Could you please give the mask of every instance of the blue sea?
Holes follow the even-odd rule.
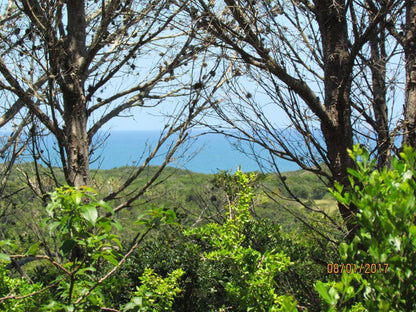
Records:
[[[203,173],[213,173],[223,170],[228,170],[235,171],[240,165],[243,171],[255,171],[261,169],[256,161],[241,151],[236,147],[242,145],[236,140],[227,139],[222,135],[210,133],[199,136],[200,133],[193,133],[189,142],[184,145],[173,158],[174,159],[170,166],[186,169],[196,172]],[[105,142],[92,156],[92,161],[91,168],[110,169],[123,166],[136,165],[140,165],[146,158],[159,139],[160,131],[111,131]],[[157,156],[151,163],[153,165],[160,165],[163,161],[169,145],[173,139],[163,146]],[[287,161],[279,161],[279,170],[283,171],[298,170],[297,165]],[[266,153],[259,150],[256,151],[266,158]],[[268,171],[266,162],[263,162],[263,169]],[[100,156],[94,161],[95,155]],[[102,132],[101,136],[106,136]]]
[[[244,147],[237,139],[227,139],[224,135],[210,133],[201,135],[202,131],[194,131],[187,142],[175,154],[169,166],[175,167],[201,173],[214,173],[224,170],[235,171],[239,166],[244,171],[272,171],[267,165],[267,153],[257,148],[255,152],[265,158],[261,168],[254,158],[239,150],[238,146]],[[100,132],[97,138],[92,142],[93,150],[90,166],[91,169],[111,169],[126,166],[141,165],[154,148],[160,137],[160,131],[116,131]],[[49,155],[53,166],[61,166],[57,152],[57,146],[52,136],[47,136],[42,147],[45,155]],[[165,142],[149,165],[162,165],[170,145],[175,139],[171,138]],[[300,169],[296,164],[283,160],[278,160],[279,171],[290,171]],[[23,162],[32,161],[31,154],[28,152],[19,160]],[[250,148],[245,146],[245,150],[250,152]],[[3,131],[0,135],[9,135]]]

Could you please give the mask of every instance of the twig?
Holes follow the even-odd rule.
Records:
[[[46,255],[35,255],[34,258],[39,259],[43,259],[47,260],[57,267],[58,268],[66,273],[66,274],[71,275],[72,273],[65,268],[60,264],[55,261],[55,260],[50,257]],[[10,258],[25,258],[28,256],[26,255],[10,255]]]
[[[118,264],[103,277],[83,295],[78,298],[74,303],[74,306],[78,304],[88,296],[89,296],[94,289],[99,285],[101,284],[113,274],[116,272],[116,271],[127,259],[135,250],[140,244],[143,240],[144,238],[152,229],[150,226],[146,231],[141,237],[131,248],[118,263]]]
[[[19,300],[24,299],[29,297],[34,296],[47,290],[57,285],[62,279],[60,279],[54,283],[42,289],[37,291],[30,294],[25,295],[21,296],[13,295],[0,298],[0,303],[6,300],[14,299],[15,300]]]

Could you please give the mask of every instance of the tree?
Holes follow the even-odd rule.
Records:
[[[156,179],[186,138],[191,122],[206,105],[207,101],[200,101],[201,86],[209,84],[213,77],[203,74],[210,69],[202,66],[200,71],[193,70],[204,56],[205,47],[192,45],[192,26],[183,22],[182,9],[183,3],[179,1],[160,0],[156,1],[122,1],[118,0],[102,1],[48,1],[26,0],[22,1],[9,1],[1,4],[0,38],[0,80],[1,94],[4,99],[0,127],[22,122],[21,131],[32,140],[30,145],[36,167],[39,161],[47,164],[51,175],[57,183],[49,153],[42,145],[46,136],[54,137],[67,184],[74,186],[88,185],[90,181],[89,168],[94,147],[99,144],[100,130],[111,120],[129,112],[138,107],[155,107],[172,96],[177,104],[172,118],[168,120],[159,141],[141,166],[122,184],[121,188],[109,195],[107,199],[111,199],[132,183],[160,150],[161,146],[169,146],[165,161],[158,172],[143,189],[137,191],[124,205],[129,204],[143,193]],[[36,180],[28,184],[42,197],[46,191],[39,173]],[[216,89],[215,85],[206,92]],[[176,134],[174,141],[169,140]]]
[[[411,144],[414,128],[414,102],[408,94],[403,110],[397,94],[404,79],[400,72],[404,65],[400,56],[406,54],[407,90],[411,90],[413,79],[409,80],[414,49],[410,49],[413,25],[409,19],[405,22],[405,9],[408,16],[414,5],[412,1],[344,1],[340,0],[248,1],[225,0],[220,2],[198,0],[188,11],[200,27],[200,36],[213,38],[216,47],[222,50],[233,69],[233,75],[240,78],[227,86],[229,96],[228,105],[213,105],[215,112],[233,128],[239,130],[239,134],[229,133],[266,150],[272,165],[280,172],[275,159],[281,158],[294,162],[304,169],[318,174],[331,186],[336,180],[347,189],[350,184],[348,179],[347,168],[353,168],[354,164],[348,153],[355,143],[368,143],[380,166],[386,166],[395,147],[395,137],[401,132],[405,141]],[[355,230],[350,220],[357,208],[339,204],[338,208],[347,226],[351,239]],[[250,90],[246,77],[255,82],[265,95],[260,100],[272,102],[273,110],[255,98],[256,89]],[[400,22],[405,26],[407,44],[403,50],[396,39]],[[276,124],[270,116],[284,113],[287,122]],[[263,156],[254,151],[255,156],[259,159]],[[404,118],[405,123],[400,123],[399,118]]]
[[[416,145],[416,78],[416,7],[416,3],[413,1],[406,1],[406,19],[404,27],[405,27],[404,39],[398,41],[403,45],[406,65],[405,64],[406,76],[405,101],[406,108],[404,118],[405,127],[404,136],[404,142],[410,146],[415,147]]]

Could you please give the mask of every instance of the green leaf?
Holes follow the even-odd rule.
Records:
[[[97,194],[97,191],[91,187],[87,186],[82,186],[79,188],[82,192],[87,193]]]
[[[288,296],[281,296],[280,299],[282,299],[281,306],[281,310],[287,312],[296,312],[298,311],[297,307],[297,303],[292,297]]]
[[[99,222],[99,225],[103,230],[105,233],[109,233],[110,232],[112,228],[112,224],[110,219],[105,217],[101,218],[100,217],[98,224]]]
[[[339,298],[339,295],[335,288],[331,287],[328,292],[329,296],[331,301],[329,302],[331,306],[335,306]]]
[[[319,281],[317,281],[315,285],[316,290],[317,290],[320,295],[325,301],[326,302],[331,305],[333,304],[333,297],[332,299],[328,292],[327,287],[323,282]]]
[[[134,299],[133,297],[133,302],[138,306],[142,306],[143,304],[143,298],[141,297],[135,297]]]
[[[98,217],[98,213],[96,207],[92,205],[86,205],[82,207],[81,211],[81,215],[84,219],[88,221],[94,226]]]
[[[52,236],[54,233],[57,227],[61,225],[61,222],[57,221],[54,222],[48,225],[50,235]]]
[[[96,268],[94,267],[89,266],[91,267],[86,267],[79,270],[77,273],[78,274],[83,275],[81,274],[96,272]]]
[[[10,262],[11,260],[10,256],[6,254],[2,253],[0,253],[0,262]]]
[[[409,230],[409,234],[410,234],[409,236],[411,237],[411,241],[415,249],[416,249],[416,225],[410,225]]]
[[[106,209],[109,212],[113,215],[114,215],[114,211],[112,207],[109,204],[102,200],[101,200],[96,204],[99,206]]]
[[[75,192],[72,194],[72,198],[75,204],[78,205],[81,203],[83,194],[80,192]]]
[[[398,253],[401,249],[401,242],[400,237],[394,236],[396,237],[389,237],[389,241],[395,248],[397,252],[398,250]]]
[[[115,230],[121,231],[122,229],[122,225],[116,220],[112,220],[113,226],[117,229]]]
[[[403,181],[409,180],[412,179],[413,175],[412,171],[410,170],[406,171],[403,175]]]
[[[118,262],[116,258],[110,253],[107,253],[102,255],[104,259],[105,259],[113,265],[116,266],[118,265]]]
[[[36,255],[38,253],[39,247],[39,243],[36,243],[31,246],[30,247],[26,253],[28,255]]]
[[[8,240],[0,240],[0,247],[2,247],[7,246],[13,248],[11,249],[16,249],[17,247],[17,245]]]
[[[143,305],[143,298],[141,297],[133,297],[130,302],[125,305],[123,309],[123,311],[126,311],[135,309],[137,307],[142,307]]]
[[[113,241],[117,244],[120,249],[122,249],[122,246],[120,241],[117,236],[113,238],[112,237],[112,241]]]

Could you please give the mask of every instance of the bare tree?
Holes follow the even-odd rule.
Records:
[[[192,121],[207,105],[207,100],[200,101],[202,86],[213,85],[205,91],[212,92],[217,88],[211,76],[204,74],[209,71],[208,66],[200,66],[206,56],[206,47],[193,44],[193,25],[184,21],[182,9],[185,2],[164,0],[152,1],[123,1],[119,0],[95,1],[49,1],[26,0],[1,2],[0,42],[0,86],[5,105],[0,121],[1,128],[23,120],[20,116],[30,115],[30,119],[25,123],[26,133],[35,132],[34,143],[31,147],[36,165],[41,160],[46,164],[54,177],[51,160],[42,146],[42,137],[52,135],[55,139],[61,164],[68,184],[76,186],[87,185],[90,179],[90,158],[100,130],[112,119],[131,113],[134,108],[154,107],[165,101],[176,107],[172,116],[163,130],[159,141],[144,162],[119,189],[109,195],[108,199],[113,198],[129,185],[143,170],[164,145],[170,145],[161,170],[168,164],[179,147],[187,137],[187,131],[192,125]],[[31,185],[43,195],[39,173]],[[136,192],[140,195],[159,176],[159,172],[145,188]],[[176,135],[173,144],[171,138]]]
[[[405,126],[404,137],[404,142],[409,145],[415,147],[416,145],[416,3],[413,1],[406,1],[406,18],[404,26],[404,40],[400,41],[404,48],[406,77],[405,100],[405,107],[404,122]]]
[[[189,7],[188,12],[197,23],[202,37],[214,37],[213,44],[224,53],[226,61],[233,64],[233,75],[242,77],[226,86],[229,94],[228,104],[213,105],[215,112],[233,128],[239,130],[238,134],[231,134],[266,150],[273,165],[277,164],[276,159],[281,158],[294,162],[304,169],[318,174],[331,186],[336,180],[347,189],[349,185],[347,169],[354,165],[347,151],[356,143],[368,144],[377,158],[380,167],[387,165],[398,133],[405,133],[405,141],[413,146],[411,137],[414,132],[414,115],[411,97],[412,81],[410,73],[414,49],[410,48],[414,35],[409,13],[414,3],[391,0],[383,1],[301,0],[279,1],[243,1],[225,0],[220,2],[197,0]],[[408,12],[406,25],[407,51],[405,48],[407,75],[407,94],[404,109],[399,94],[404,81],[402,58],[403,50],[394,35],[399,31],[400,21],[404,24],[405,6]],[[349,220],[355,212],[355,207],[346,207],[340,204],[339,210],[346,224],[351,238],[355,229]],[[263,93],[260,101],[249,87],[249,80],[256,82],[258,94]],[[272,118],[272,114],[285,115],[285,121],[279,124]],[[406,122],[400,123],[402,117]]]
[[[0,2],[0,92],[1,96],[0,129],[5,129],[8,134],[0,148],[0,153],[11,156],[0,172],[6,179],[14,162],[26,151],[32,155],[34,172],[19,171],[25,182],[37,197],[47,202],[45,194],[60,183],[58,176],[60,169],[56,169],[56,154],[67,184],[77,187],[91,184],[90,166],[104,126],[113,119],[134,114],[134,108],[154,108],[164,104],[168,105],[166,123],[157,141],[142,157],[143,162],[132,169],[118,187],[111,190],[104,200],[119,200],[114,212],[119,211],[136,203],[151,186],[161,182],[163,169],[177,156],[180,149],[188,139],[195,120],[209,107],[213,94],[228,79],[208,74],[219,66],[218,60],[207,63],[208,53],[207,44],[195,45],[194,26],[183,13],[184,1],[162,0],[149,1],[115,0],[91,1],[76,0],[72,1],[12,0]],[[44,247],[44,254],[34,257],[18,256],[8,268],[15,266],[25,275],[19,266],[35,260],[49,260],[54,264],[63,260],[57,246],[60,242],[48,243],[44,232],[31,219],[23,223]],[[116,271],[139,245],[150,229],[132,239],[131,248],[105,278],[92,287],[91,291]],[[162,162],[142,185],[136,186],[132,183],[142,174],[155,157],[164,155]],[[74,247],[69,257],[73,260],[85,251]],[[52,152],[51,137],[56,145],[57,153]],[[77,300],[76,305],[86,297],[88,293]],[[0,192],[6,183],[0,182]],[[6,213],[6,208],[0,210],[0,214]],[[55,287],[56,283],[45,288]]]

